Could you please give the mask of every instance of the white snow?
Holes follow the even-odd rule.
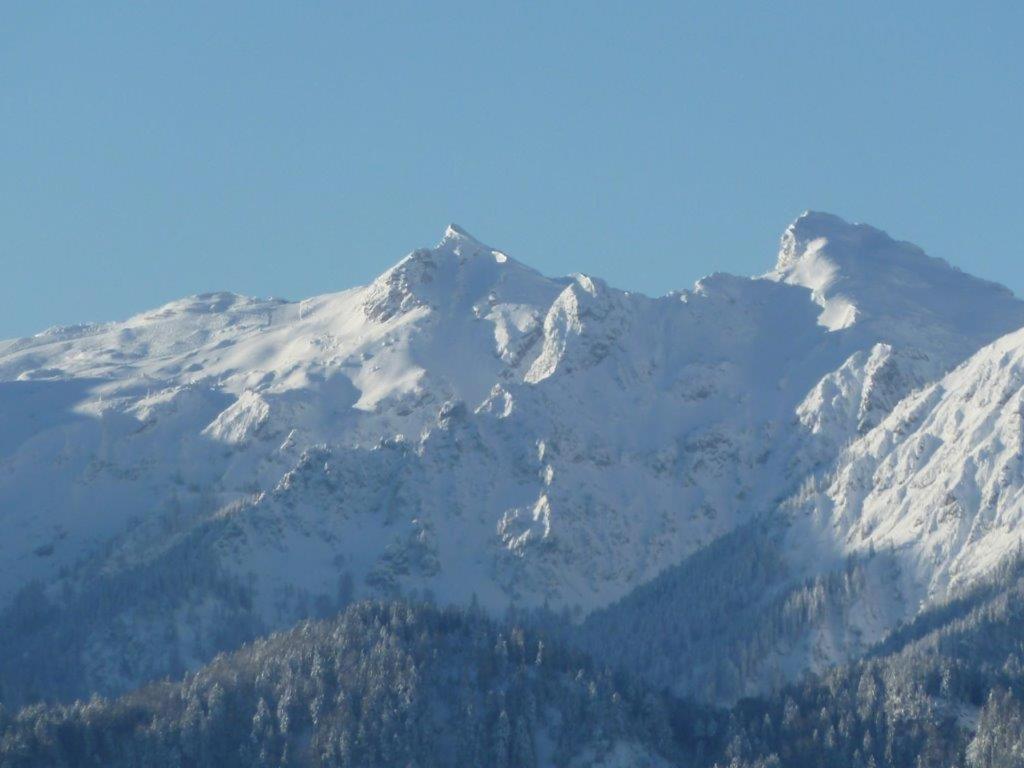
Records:
[[[818,517],[836,529],[834,535],[848,552],[893,547],[901,555],[907,593],[922,601],[945,596],[950,590],[984,573],[1020,547],[1024,536],[1024,329],[1000,338],[943,378],[906,398],[877,426],[844,450],[827,493],[816,500]]]
[[[162,557],[160,526],[135,525],[173,512],[191,525],[226,513],[232,535],[212,550],[227,568],[255,584],[269,624],[281,595],[300,587],[313,595],[332,592],[342,571],[352,573],[358,595],[429,589],[442,601],[468,601],[474,595],[496,611],[510,604],[565,606],[581,614],[610,602],[798,489],[809,475],[836,473],[832,487],[814,497],[815,541],[836,551],[891,543],[908,551],[924,596],[983,570],[1016,542],[1022,491],[1020,339],[1013,335],[989,347],[962,368],[904,400],[997,337],[1024,325],[1024,305],[1004,288],[969,276],[872,228],[809,212],[787,229],[775,269],[761,279],[712,274],[688,290],[657,298],[619,291],[590,276],[549,279],[451,224],[436,248],[415,250],[368,285],[295,303],[218,293],[186,298],[121,322],[60,328],[0,345],[0,605],[32,578],[58,585],[61,572],[109,545],[111,561]]]

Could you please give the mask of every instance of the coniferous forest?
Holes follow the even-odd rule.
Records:
[[[860,661],[810,676],[769,696],[744,698],[728,706],[699,705],[630,674],[591,638],[545,630],[543,620],[512,616],[497,622],[476,608],[439,608],[429,604],[360,602],[329,619],[303,622],[293,630],[252,642],[175,681],[158,682],[118,698],[0,709],[0,766],[450,766],[639,765],[662,766],[802,766],[1015,768],[1024,765],[1024,570],[1016,560],[970,591],[937,606],[897,630]]]

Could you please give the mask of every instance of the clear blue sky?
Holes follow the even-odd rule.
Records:
[[[296,298],[365,282],[414,247],[434,244],[449,220],[548,274],[588,271],[618,286],[660,295],[715,270],[758,274],[772,265],[778,234],[799,211],[813,207],[874,224],[966,269],[1024,292],[1024,48],[1022,3],[791,3],[98,3],[7,3],[0,10],[0,338],[28,334],[53,324],[119,318],[183,295],[219,289]]]

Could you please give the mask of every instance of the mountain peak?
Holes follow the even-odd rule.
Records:
[[[782,236],[775,271],[779,272],[791,268],[802,260],[804,256],[815,254],[828,246],[830,254],[840,250],[843,255],[851,255],[868,250],[876,250],[896,243],[886,232],[862,223],[851,223],[832,213],[806,210],[789,225]],[[905,247],[923,255],[919,248],[908,243],[900,243]]]
[[[483,311],[481,301],[489,306],[503,301],[545,308],[563,288],[562,281],[553,281],[477,239],[457,224],[451,223],[446,227],[442,240],[433,248],[422,248],[412,252],[381,275],[370,285],[365,307],[368,316],[377,319],[387,319],[414,307],[462,307],[471,312]]]
[[[1006,287],[965,274],[944,260],[927,255],[919,246],[895,239],[880,229],[862,223],[851,223],[831,213],[805,211],[782,234],[776,267],[765,278],[808,288],[814,301],[822,307],[818,323],[834,331],[865,323],[886,326],[886,333],[896,341],[914,341],[923,347],[923,337],[934,333],[933,346],[941,348],[948,340],[968,334],[987,340],[1013,329],[1007,318],[1015,323],[1024,318],[1024,307]]]
[[[469,261],[483,258],[484,261],[502,264],[509,262],[508,257],[502,252],[484,243],[457,224],[451,222],[446,228],[442,239],[432,253],[444,260],[450,255],[457,257],[457,263],[462,265]]]
[[[456,223],[452,222],[446,228],[444,235],[445,238],[468,238],[475,239],[466,230]]]
[[[449,223],[445,230],[439,246],[450,245],[470,245],[480,249],[489,249],[489,246],[487,246],[462,227],[455,223]]]

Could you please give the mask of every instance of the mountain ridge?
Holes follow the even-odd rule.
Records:
[[[1001,335],[1024,325],[1024,305],[1005,289],[968,276],[871,228],[816,214],[795,223],[781,245],[783,269],[758,279],[715,274],[659,299],[619,290],[586,275],[549,279],[452,226],[435,248],[414,251],[367,285],[294,302],[217,293],[185,298],[119,323],[55,329],[0,349],[0,508],[8,535],[0,544],[0,609],[22,611],[26,589],[53,614],[30,644],[82,657],[84,686],[114,691],[161,674],[161,657],[195,666],[242,639],[223,629],[228,617],[255,633],[282,628],[336,601],[341,580],[356,597],[394,597],[415,592],[458,604],[476,598],[492,613],[513,608],[565,610],[579,619],[612,603],[827,476],[848,446],[872,434],[905,399]],[[140,563],[176,587],[162,595],[119,577]],[[810,579],[823,575],[794,532],[788,568]],[[101,622],[84,609],[114,589],[127,590]],[[841,563],[845,549],[821,530],[811,531],[834,563]],[[78,631],[84,644],[55,643],[64,622]],[[861,646],[837,634],[829,659]],[[869,265],[874,279],[836,269]],[[920,280],[907,286],[907,270],[923,264]],[[120,655],[128,673],[113,672],[107,661]],[[140,649],[131,634],[159,639]],[[816,269],[795,270],[806,256]]]

